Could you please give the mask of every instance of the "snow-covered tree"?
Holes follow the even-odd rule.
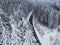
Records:
[[[20,45],[38,45],[40,44],[36,43],[36,40],[33,34],[33,30],[32,26],[29,22],[30,14],[31,16],[32,12],[30,12],[28,17],[27,18],[27,19],[23,17],[22,17],[20,21],[19,18],[15,18],[16,16],[12,15],[11,14],[10,19],[9,24],[10,22],[12,29],[11,38],[10,42],[11,40],[11,45],[15,45],[13,44]],[[17,17],[18,17],[18,13],[17,16]],[[16,21],[16,19],[17,19],[17,20]],[[17,21],[18,21],[18,22],[17,23]]]

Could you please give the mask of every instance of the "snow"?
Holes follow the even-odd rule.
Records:
[[[35,21],[37,20],[33,18],[33,25],[37,36],[42,45],[48,45],[46,44],[50,45],[54,43],[56,39],[56,35],[60,34],[57,32],[57,28],[55,29],[50,29],[44,26],[39,23],[37,22],[39,21]],[[53,39],[53,41],[50,40],[50,37],[54,38]],[[45,34],[41,36],[42,31],[44,33]],[[39,31],[42,30],[41,32]],[[36,24],[37,24],[37,25],[36,26]],[[52,30],[52,31],[51,32],[51,30]],[[59,37],[59,36],[58,35],[58,37]],[[59,38],[59,40],[60,40],[60,39]]]
[[[59,33],[58,28],[60,31],[60,28],[58,25],[57,27],[58,24],[59,18],[58,13],[59,15],[59,11],[55,12],[56,10],[55,11],[52,7],[52,10],[48,18],[49,18],[49,24],[52,25],[53,25],[53,22],[55,27],[56,26],[57,26],[55,29],[52,29],[46,26],[41,24],[42,23],[39,23],[37,18],[33,16],[35,16],[35,11],[34,12],[35,8],[38,8],[38,12],[36,9],[36,12],[39,13],[40,13],[40,9],[39,10],[40,6],[41,5],[39,4],[44,5],[45,8],[41,8],[42,9],[44,10],[42,11],[49,10],[49,7],[50,6],[47,7],[48,9],[44,9],[47,8],[45,6],[47,5],[45,3],[49,4],[47,3],[52,3],[56,0],[19,0],[20,1],[22,1],[18,3],[18,1],[18,0],[16,1],[16,0],[13,1],[13,0],[10,2],[10,0],[7,1],[3,0],[1,1],[0,2],[0,8],[1,6],[0,11],[0,45],[39,45],[40,42],[41,44],[42,45],[60,45],[60,32]],[[33,25],[31,24],[30,23],[30,18],[32,15],[33,17],[32,21]],[[37,39],[35,37],[35,32],[37,36],[39,41],[37,43]],[[58,8],[59,6],[58,2],[57,4],[56,4]],[[54,17],[56,17],[54,19],[56,19],[54,22],[53,18]],[[51,15],[55,14],[55,16],[53,16]],[[46,18],[45,16],[44,20]],[[36,15],[39,16],[37,14]]]

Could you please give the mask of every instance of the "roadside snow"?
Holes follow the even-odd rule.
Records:
[[[36,34],[39,40],[42,45],[53,45],[53,42],[54,44],[57,38],[58,37],[60,36],[56,36],[60,33],[57,32],[57,28],[55,29],[50,29],[44,26],[39,23],[38,22],[37,20],[33,18],[33,24],[35,31]],[[43,34],[42,35],[42,33],[43,33]]]

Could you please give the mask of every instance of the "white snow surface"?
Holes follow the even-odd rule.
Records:
[[[60,33],[58,33],[57,28],[55,29],[50,29],[44,26],[39,23],[38,23],[37,19],[33,18],[33,25],[37,36],[42,45],[54,45],[55,42],[57,45],[60,45]],[[56,41],[57,38],[59,40],[59,44],[58,44],[54,41]]]

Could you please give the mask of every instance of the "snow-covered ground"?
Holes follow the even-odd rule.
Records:
[[[40,12],[37,11],[42,11],[42,12],[46,10],[49,10],[50,12],[50,10],[49,6],[53,9],[51,9],[52,11],[51,12],[53,13],[48,12],[51,14],[50,16],[49,15],[49,19],[51,17],[52,19],[49,20],[49,23],[53,23],[51,24],[55,23],[56,22],[56,26],[57,24],[59,19],[58,18],[59,16],[58,15],[60,15],[59,12],[60,10],[56,10],[49,5],[50,4],[53,5],[55,4],[56,7],[60,8],[59,4],[60,4],[60,3],[55,3],[57,4],[53,3],[54,2],[60,2],[59,0],[0,0],[0,45],[39,45],[39,43],[40,41],[41,45],[60,45],[60,31],[59,33],[60,29],[59,30],[58,32],[58,28],[60,28],[59,25],[54,29],[48,28],[48,27],[44,25],[37,21],[39,20],[35,17],[33,16],[37,15],[38,17],[38,13],[40,16]],[[55,21],[55,22],[53,22],[53,17],[54,16],[51,16],[51,15],[52,15],[56,15],[54,19]],[[36,36],[37,34],[37,36],[39,41],[38,40],[38,44],[37,42],[37,39],[35,38]],[[43,10],[40,10],[40,5],[43,5],[41,9]],[[30,20],[31,22],[34,24],[30,24]],[[33,18],[34,19],[31,19],[31,15]],[[44,19],[44,15],[46,17],[44,14],[43,17]],[[46,9],[47,6],[48,9]],[[56,13],[54,12],[57,11]],[[36,33],[36,35],[34,34]],[[58,11],[58,14],[57,13]]]
[[[36,34],[39,40],[41,42],[42,45],[54,45],[54,42],[56,45],[60,45],[60,33],[58,31],[57,27],[56,29],[50,29],[44,26],[39,23],[38,23],[37,19],[35,17],[33,17],[33,24]],[[58,42],[56,40],[58,40]],[[55,42],[56,41],[56,42]]]

